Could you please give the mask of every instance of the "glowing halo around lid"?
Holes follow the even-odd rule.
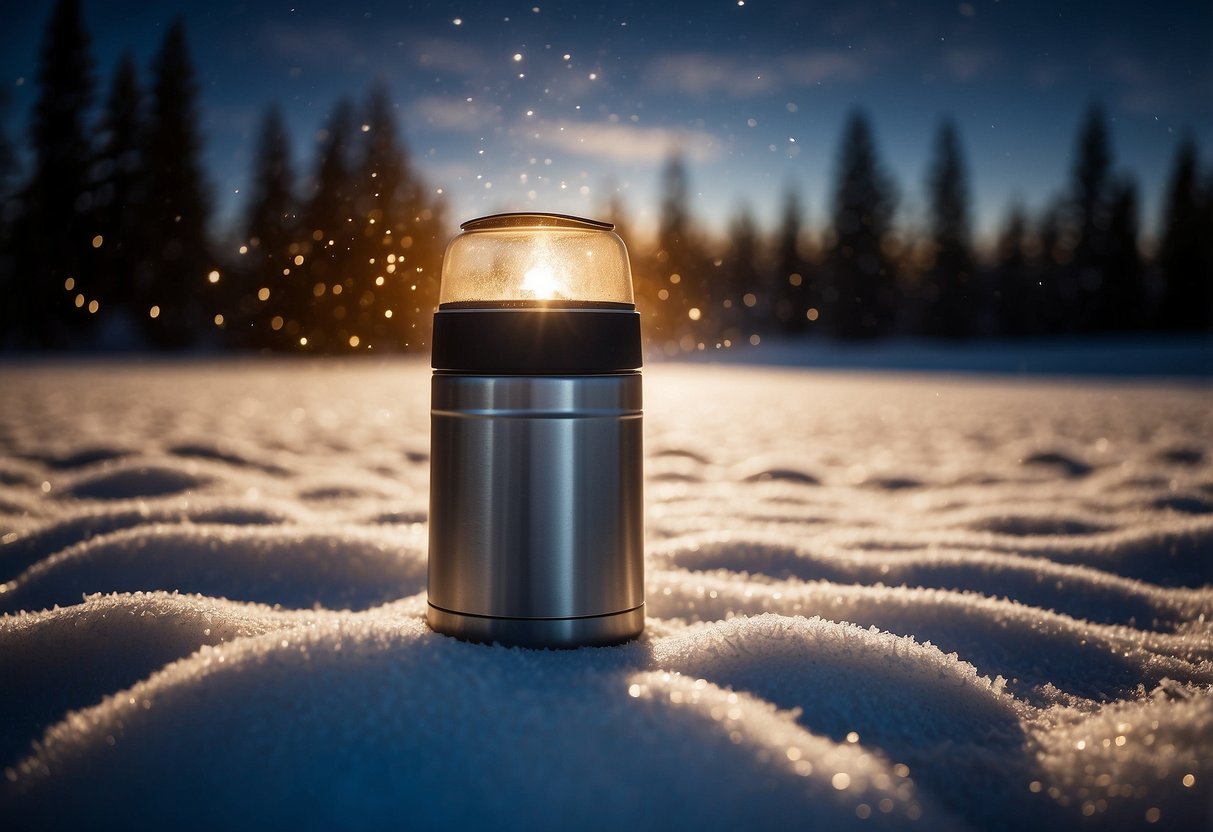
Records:
[[[625,243],[614,233],[612,224],[563,215],[526,213],[496,215],[469,221],[461,226],[462,232],[450,242],[443,264],[439,303],[466,306],[531,305],[555,301],[564,304],[601,304],[634,306],[631,274]]]

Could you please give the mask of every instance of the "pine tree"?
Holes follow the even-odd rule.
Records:
[[[0,113],[4,113],[7,118],[0,120],[0,222],[5,218],[4,207],[13,194],[13,184],[17,177],[17,155],[12,146],[12,139],[8,137],[8,90],[3,90],[0,94]]]
[[[34,155],[34,168],[15,228],[15,279],[10,298],[18,341],[43,347],[67,345],[72,330],[88,325],[91,312],[100,309],[93,287],[91,240],[95,236],[88,221],[91,204],[88,176],[91,146],[86,130],[86,118],[93,99],[93,66],[89,35],[85,32],[78,0],[59,0],[51,13],[40,52],[38,74],[39,91],[31,121],[31,138]]]
[[[1098,321],[1095,313],[1109,263],[1109,229],[1111,206],[1110,196],[1112,156],[1106,116],[1101,106],[1093,104],[1089,109],[1079,133],[1071,177],[1070,216],[1069,220],[1074,236],[1073,256],[1068,269],[1069,275],[1063,300],[1066,304],[1065,316],[1071,327],[1080,331],[1088,331],[1097,327]]]
[[[1033,293],[1030,278],[1028,252],[1028,222],[1026,213],[1021,203],[1015,202],[1009,211],[998,239],[995,272],[995,315],[997,331],[1000,335],[1009,336],[1025,335],[1032,331],[1032,301]]]
[[[927,272],[925,281],[926,329],[929,334],[956,337],[972,334],[980,309],[971,253],[968,174],[962,155],[958,133],[952,120],[946,120],[939,126],[935,148],[935,156],[928,173],[927,184],[930,206],[930,229],[933,264]]]
[[[727,252],[723,259],[724,271],[723,278],[705,303],[705,311],[711,310],[708,331],[720,337],[736,341],[751,331],[759,315],[765,312],[768,301],[766,283],[763,279],[761,270],[762,248],[756,221],[749,205],[742,205],[730,223]]]
[[[661,201],[655,262],[652,268],[654,278],[651,288],[655,293],[658,312],[652,326],[654,337],[662,342],[667,352],[672,352],[682,336],[682,348],[686,349],[693,341],[698,329],[695,322],[702,313],[700,297],[708,292],[704,271],[689,206],[689,180],[682,156],[676,154],[667,161],[661,179]]]
[[[833,241],[828,254],[830,281],[827,312],[831,331],[842,338],[863,338],[888,334],[893,324],[896,299],[896,277],[893,265],[881,247],[890,231],[896,198],[894,187],[879,162],[871,128],[865,115],[856,111],[849,118],[843,133],[833,204]]]
[[[93,170],[93,205],[97,232],[101,239],[98,269],[99,280],[98,293],[103,305],[112,307],[111,315],[119,311],[133,320],[148,313],[146,309],[134,310],[136,277],[140,265],[148,255],[144,229],[146,186],[142,149],[145,139],[145,129],[142,96],[133,57],[128,53],[123,55],[115,69],[99,124],[101,143]]]
[[[287,321],[287,331],[302,348],[315,351],[335,351],[342,348],[338,340],[350,311],[348,305],[351,298],[343,292],[352,267],[353,229],[353,186],[350,161],[349,137],[352,129],[353,109],[348,100],[342,99],[335,107],[325,130],[321,131],[317,165],[311,189],[312,193],[305,207],[303,228],[306,232],[303,272],[312,295],[299,321]]]
[[[1058,334],[1071,330],[1072,323],[1067,316],[1071,314],[1074,296],[1068,267],[1072,257],[1072,249],[1067,238],[1063,219],[1064,205],[1056,200],[1044,210],[1039,222],[1038,231],[1039,250],[1031,266],[1030,297],[1029,304],[1031,325],[1030,331],[1035,334]]]
[[[1101,331],[1122,331],[1139,329],[1144,325],[1146,296],[1144,282],[1144,269],[1138,243],[1140,232],[1139,224],[1137,188],[1131,181],[1125,180],[1113,184],[1110,189],[1110,209],[1107,233],[1105,262],[1095,310],[1095,327]]]
[[[254,161],[252,193],[245,226],[246,260],[243,264],[246,276],[239,303],[241,317],[250,328],[249,339],[255,345],[277,347],[293,346],[296,339],[287,340],[287,321],[298,321],[311,298],[311,286],[307,285],[303,271],[294,267],[294,258],[301,248],[295,237],[298,218],[289,138],[280,110],[272,105],[264,114],[258,135]]]
[[[17,160],[12,141],[5,128],[7,124],[7,118],[1,118],[0,123],[0,222],[6,222],[7,213],[5,209],[9,201],[14,195],[16,188]],[[6,88],[0,92],[0,113],[6,112],[10,104],[10,95]]]
[[[804,220],[799,193],[793,188],[788,188],[784,195],[781,219],[775,246],[776,267],[773,294],[775,320],[783,330],[794,333],[806,331],[817,317],[821,291],[816,284],[816,275],[810,272],[808,259],[802,254],[801,241]]]
[[[11,301],[15,296],[15,221],[21,209],[21,201],[17,192],[16,156],[7,131],[2,128],[7,120],[0,120],[0,296],[10,300],[0,310],[0,349],[6,347],[10,338],[15,334],[17,316],[21,313]],[[0,93],[0,111],[7,110],[9,103],[9,93],[5,90]]]
[[[140,306],[150,312],[142,318],[151,342],[158,347],[179,348],[196,342],[204,331],[204,314],[217,307],[226,287],[216,285],[221,278],[210,261],[206,234],[210,210],[210,201],[200,165],[201,140],[196,109],[196,86],[183,23],[179,17],[168,29],[153,63],[152,99],[145,156],[148,188],[144,223],[149,235],[149,254],[140,279]]]
[[[342,328],[341,339],[349,349],[395,349],[405,339],[397,337],[403,328],[417,323],[417,315],[408,315],[417,283],[413,261],[413,225],[409,202],[415,188],[404,150],[399,138],[394,109],[387,88],[380,82],[371,89],[366,106],[366,116],[362,127],[363,149],[353,180],[353,206],[355,222],[354,267],[346,277],[347,290],[351,296],[350,314]]]
[[[1209,191],[1202,194],[1196,144],[1189,134],[1180,141],[1164,199],[1161,242],[1156,259],[1161,268],[1165,286],[1159,322],[1162,328],[1172,330],[1208,330],[1213,323],[1213,260]]]
[[[405,197],[409,225],[407,234],[399,245],[408,251],[404,263],[409,279],[407,286],[402,281],[401,290],[404,298],[405,324],[400,329],[404,349],[415,351],[428,350],[432,333],[433,315],[437,309],[442,261],[447,239],[447,226],[445,216],[445,205],[440,198],[431,198],[424,182],[415,177],[409,181]]]

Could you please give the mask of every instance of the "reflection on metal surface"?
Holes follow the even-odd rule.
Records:
[[[621,622],[588,619],[636,611],[643,603],[643,501],[641,379],[639,373],[575,378],[541,377],[480,377],[438,373],[433,379],[429,602],[449,615],[431,615],[431,625],[442,630],[452,614],[528,619],[577,618],[584,622],[564,629],[586,635],[579,643],[616,638]],[[625,619],[643,626],[643,610]],[[561,628],[540,628],[557,634]]]

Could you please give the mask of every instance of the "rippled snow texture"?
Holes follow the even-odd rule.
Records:
[[[1213,818],[1213,398],[1206,386],[997,381],[663,365],[646,371],[648,629],[642,640],[622,647],[550,653],[465,644],[430,632],[424,623],[428,462],[428,369],[419,363],[132,363],[69,367],[47,364],[0,369],[0,611],[0,764],[5,776],[0,814],[21,826],[274,827],[755,828],[1133,828],[1208,829]]]

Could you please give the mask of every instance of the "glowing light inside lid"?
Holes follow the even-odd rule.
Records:
[[[519,303],[550,301],[633,304],[634,300],[627,249],[609,224],[558,215],[536,214],[509,214],[469,221],[448,246],[443,265],[440,304]]]

